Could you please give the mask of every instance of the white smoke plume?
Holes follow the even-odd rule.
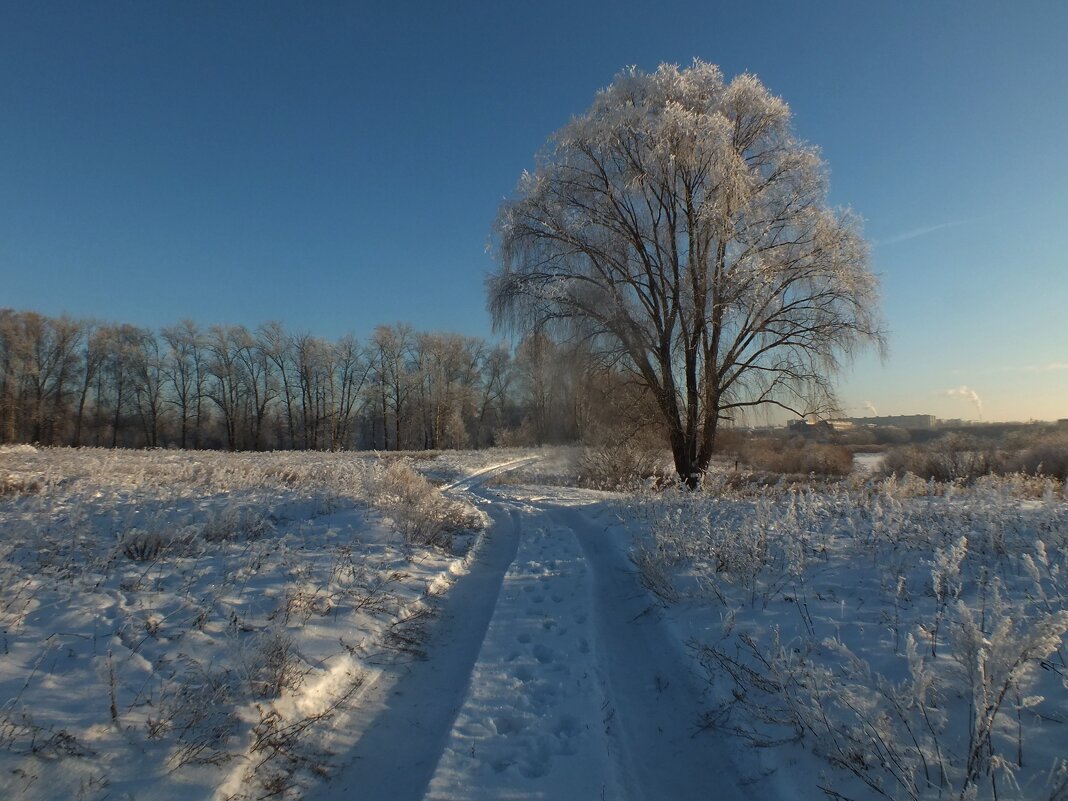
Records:
[[[982,420],[983,414],[982,400],[976,391],[966,386],[946,390],[943,394],[950,397],[961,397],[970,400],[975,406],[980,420]]]
[[[869,412],[871,416],[878,416],[878,412],[874,404],[870,401],[865,401],[864,405],[864,409]]]

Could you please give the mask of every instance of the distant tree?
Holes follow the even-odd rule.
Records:
[[[576,415],[578,407],[575,395],[576,385],[574,369],[579,364],[575,351],[579,348],[562,346],[544,331],[539,330],[523,338],[517,346],[513,364],[516,388],[525,412],[519,441],[537,445],[574,441],[580,436],[580,429]]]
[[[165,408],[164,387],[167,366],[160,341],[151,331],[140,329],[131,345],[130,360],[133,382],[133,395],[135,407],[141,420],[145,443],[149,447],[156,447],[160,445],[161,423]]]
[[[322,449],[326,420],[326,400],[328,373],[330,368],[328,346],[323,340],[309,335],[301,335],[294,340],[294,357],[300,394],[300,416],[303,447],[307,449]]]
[[[82,349],[80,360],[78,397],[71,443],[75,447],[82,445],[83,428],[87,403],[91,389],[106,358],[109,338],[107,329],[94,322],[82,323],[81,343]]]
[[[478,369],[484,344],[479,340],[449,333],[422,333],[415,336],[412,348],[416,382],[418,386],[422,428],[422,447],[429,449],[465,447],[468,439],[467,422],[473,415]]]
[[[124,445],[128,444],[124,433],[130,408],[138,383],[136,373],[137,353],[144,336],[144,330],[131,325],[124,324],[105,327],[103,346],[105,350],[105,356],[98,379],[97,390],[97,415],[104,414],[106,404],[110,403],[111,448],[118,447],[121,439]]]
[[[66,317],[49,318],[34,312],[18,312],[0,309],[0,441],[26,440],[52,446],[59,440],[68,422],[67,398],[76,380],[81,325]]]
[[[408,325],[379,326],[366,347],[350,334],[332,342],[309,334],[291,335],[278,323],[269,323],[251,332],[243,326],[216,326],[204,331],[189,319],[156,332],[134,326],[48,317],[31,311],[0,310],[0,441],[126,447],[291,448],[344,450],[351,447],[410,448],[457,448],[498,443],[503,429],[517,428],[524,414],[510,350],[457,334],[416,332]],[[568,372],[552,386],[567,391],[576,384],[572,362],[564,358]],[[568,416],[568,395],[559,396],[548,413]],[[554,368],[552,355],[542,364],[547,376]]]
[[[281,385],[280,395],[284,410],[286,436],[284,439],[285,447],[296,448],[296,411],[298,382],[294,372],[294,339],[285,332],[280,323],[272,321],[259,329],[257,333],[258,342],[264,354],[272,363]]]
[[[515,198],[502,204],[496,226],[499,269],[488,280],[489,304],[496,325],[531,330],[547,325],[580,335],[617,352],[622,361],[652,392],[670,442],[677,473],[693,486],[710,462],[720,422],[754,407],[773,404],[800,415],[835,405],[831,378],[844,357],[863,345],[882,342],[877,315],[877,283],[867,266],[867,248],[853,216],[828,208],[825,170],[816,150],[794,137],[789,107],[749,74],[726,83],[717,67],[699,61],[687,69],[664,65],[651,75],[631,68],[598,94],[590,110],[554,134],[534,173],[524,173]]]
[[[390,450],[390,434],[392,433],[392,448],[396,450],[403,447],[406,428],[409,401],[412,389],[412,349],[414,342],[414,332],[408,324],[398,324],[393,326],[384,325],[376,327],[371,340],[372,371],[381,418],[383,438],[382,450]]]
[[[329,378],[329,397],[330,447],[333,451],[350,447],[354,419],[361,405],[361,398],[371,370],[371,360],[353,335],[346,335],[330,348],[332,363]]]
[[[185,319],[179,325],[163,328],[162,337],[168,348],[166,360],[166,376],[170,390],[166,400],[177,409],[180,423],[180,446],[183,450],[191,445],[198,448],[202,417],[202,403],[204,395],[206,374],[203,361],[203,336],[195,323]],[[192,422],[192,436],[190,439],[190,426]]]
[[[231,326],[214,326],[209,329],[205,347],[208,356],[207,369],[210,379],[207,383],[206,397],[214,403],[221,413],[225,431],[227,449],[232,451],[238,448],[238,433],[243,405],[243,385],[239,354],[248,333],[243,328]]]
[[[274,364],[265,349],[265,343],[255,337],[244,327],[234,328],[235,350],[241,383],[241,395],[243,403],[243,417],[246,422],[248,446],[255,450],[263,450],[265,446],[264,437],[265,424],[271,404],[278,393],[278,385],[274,372]]]
[[[475,447],[479,448],[494,444],[494,436],[504,425],[506,421],[508,399],[514,373],[512,367],[511,354],[505,346],[500,346],[490,349],[484,349],[478,373],[479,385],[474,437]]]
[[[20,341],[17,312],[9,309],[0,309],[0,442],[14,442],[18,440],[18,386],[21,373],[19,355]]]

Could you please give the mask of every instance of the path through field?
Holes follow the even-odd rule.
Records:
[[[391,669],[361,701],[359,717],[365,721],[337,776],[312,796],[322,801],[400,801],[478,799],[624,799],[636,801],[743,798],[727,755],[713,734],[695,730],[702,696],[679,645],[662,626],[626,555],[584,511],[600,501],[596,493],[554,490],[547,496],[515,488],[491,488],[481,485],[490,472],[449,487],[451,493],[467,492],[494,520],[475,553],[469,570],[447,592],[427,647],[428,659]]]

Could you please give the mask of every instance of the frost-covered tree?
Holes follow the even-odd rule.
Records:
[[[834,407],[832,377],[843,357],[861,345],[882,343],[877,316],[877,281],[867,267],[867,248],[853,215],[828,207],[826,172],[816,150],[793,135],[789,107],[749,74],[725,82],[717,66],[698,61],[685,70],[666,64],[650,75],[632,67],[598,93],[590,109],[553,135],[534,172],[523,174],[515,197],[503,204],[495,227],[499,269],[488,279],[489,303],[495,324],[528,329],[547,325],[590,337],[615,350],[653,393],[666,426],[678,473],[693,483],[710,462],[719,423],[754,407],[774,405],[801,415]]]
[[[404,447],[404,435],[408,430],[408,408],[413,386],[412,350],[415,332],[408,324],[399,323],[393,326],[383,325],[377,326],[371,338],[371,349],[373,365],[373,389],[381,416],[382,450],[398,450]]]
[[[162,337],[167,346],[166,376],[171,390],[166,401],[178,410],[180,425],[180,447],[185,449],[191,441],[193,447],[198,447],[202,422],[202,404],[204,397],[206,374],[203,355],[203,335],[192,320],[184,320],[179,325],[167,327],[162,330]],[[192,424],[192,437],[190,441],[190,424]]]

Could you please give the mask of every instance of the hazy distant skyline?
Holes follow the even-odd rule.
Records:
[[[0,306],[160,326],[188,317],[200,322],[256,325],[273,319],[329,337],[403,319],[418,327],[491,337],[482,283],[493,262],[485,249],[496,210],[545,141],[626,65],[688,64],[695,57],[718,63],[728,77],[750,70],[792,106],[797,133],[822,149],[831,171],[831,199],[865,217],[874,271],[881,275],[890,349],[886,363],[867,353],[842,377],[841,398],[849,415],[915,413],[976,419],[994,420],[1068,417],[1068,263],[1068,57],[1060,40],[1068,25],[1064,3],[738,4],[682,3],[407,4],[398,8],[268,3],[106,4],[14,2],[0,6]]]

